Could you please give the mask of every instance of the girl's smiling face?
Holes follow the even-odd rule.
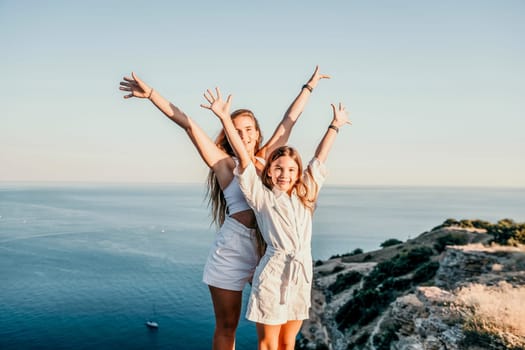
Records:
[[[240,115],[232,120],[234,125],[242,140],[246,149],[250,155],[254,155],[256,148],[259,144],[260,134],[254,121],[252,117],[246,115]]]
[[[272,162],[270,166],[268,171],[268,175],[271,179],[273,186],[281,191],[288,193],[290,195],[292,191],[295,184],[299,177],[299,167],[294,159],[287,155],[283,155]]]

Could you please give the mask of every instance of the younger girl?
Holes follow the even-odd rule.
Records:
[[[239,163],[234,172],[250,207],[254,210],[259,227],[267,246],[267,250],[256,269],[246,317],[256,323],[260,349],[294,349],[295,341],[303,320],[308,318],[310,303],[312,272],[311,241],[312,223],[312,215],[319,190],[325,179],[326,171],[324,163],[340,127],[350,123],[345,107],[340,104],[338,108],[333,105],[333,119],[307,168],[303,173],[302,161],[297,151],[287,146],[280,147],[271,153],[263,170],[260,179],[252,161],[245,149],[228,113],[231,96],[223,103],[218,88],[216,98],[209,90],[205,96],[210,104],[209,108],[220,118],[229,141],[239,158]]]

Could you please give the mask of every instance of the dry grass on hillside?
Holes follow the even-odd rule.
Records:
[[[494,286],[490,286],[475,284],[461,288],[458,292],[456,301],[456,305],[463,315],[466,322],[463,330],[484,336],[489,336],[498,339],[511,348],[520,348],[525,347],[525,286],[514,287],[510,284],[504,281]]]

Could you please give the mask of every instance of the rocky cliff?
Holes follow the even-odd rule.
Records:
[[[525,247],[486,246],[491,237],[482,230],[470,230],[452,227],[438,229],[424,233],[412,240],[373,252],[343,256],[316,263],[310,320],[304,323],[301,332],[302,339],[297,343],[299,349],[395,349],[402,350],[415,349],[525,349]],[[465,245],[446,246],[447,242],[457,242]]]

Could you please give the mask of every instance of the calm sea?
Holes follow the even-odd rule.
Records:
[[[199,185],[144,185],[122,186],[82,185],[32,185],[0,184],[0,349],[210,349],[214,323],[211,302],[207,288],[200,280],[206,256],[214,235],[204,197],[204,187]],[[313,259],[323,259],[355,249],[374,250],[387,238],[407,239],[428,230],[449,218],[477,218],[493,222],[508,217],[520,222],[525,220],[525,189],[466,188],[358,187],[325,187],[322,192],[314,220]],[[237,349],[256,349],[256,338],[254,325],[242,318],[239,328]],[[160,325],[159,331],[149,331],[143,323],[149,318],[154,318]]]

